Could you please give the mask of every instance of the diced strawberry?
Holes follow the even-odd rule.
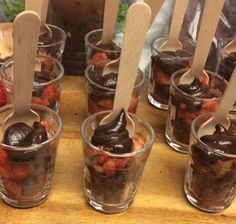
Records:
[[[97,64],[97,66],[101,67],[99,68],[104,68],[106,64],[110,61],[106,54],[107,53],[102,52],[98,52],[94,54],[90,62],[90,64],[95,64],[99,62],[104,62],[102,63]]]
[[[41,62],[42,70],[48,74],[52,71],[53,65],[53,59],[49,56],[47,56],[46,60],[45,60]]]
[[[106,174],[106,175],[111,176],[115,175],[116,171],[116,163],[114,159],[111,158],[103,164],[103,168]]]
[[[100,173],[104,173],[104,168],[103,167],[99,165],[93,164],[93,168],[98,172]]]
[[[101,155],[99,158],[99,162],[100,164],[104,164],[105,162],[109,160],[110,157],[105,155]]]
[[[142,147],[143,149],[144,145],[143,142],[142,144],[138,137],[133,136],[135,137],[132,138],[133,144],[133,151],[139,151]]]
[[[96,110],[97,108],[96,112],[98,111],[105,110],[109,110],[113,108],[113,100],[109,99],[102,99],[104,100],[100,100],[97,104],[97,106]]]
[[[26,164],[14,164],[12,167],[11,173],[10,176],[11,179],[17,181],[15,182],[19,182],[21,181],[30,175],[31,171],[32,171],[32,167],[30,165]]]
[[[21,186],[17,183],[15,181],[6,179],[3,183],[6,191],[9,196],[15,199],[19,199],[21,196],[22,190]]]
[[[0,106],[4,106],[7,102],[6,93],[5,88],[3,84],[2,80],[0,80]]]
[[[128,161],[128,159],[127,158],[117,159],[118,158],[115,159],[116,165],[116,169],[119,169],[120,170],[125,168]]]
[[[204,104],[202,105],[202,109],[203,109],[207,112],[213,112],[217,109],[218,105],[218,102],[216,101],[208,101],[204,102]]]
[[[90,148],[87,148],[86,153],[89,158],[93,158],[93,157],[101,155],[101,152],[95,150]]]
[[[200,74],[198,78],[200,82],[204,84],[208,84],[209,83],[209,79],[208,78],[205,74],[206,73],[201,73],[203,74]]]
[[[32,103],[36,104],[45,105],[43,106],[48,106],[50,104],[47,99],[43,99],[39,97],[32,97]]]
[[[88,103],[87,101],[88,107],[88,113],[92,114],[96,112],[96,104],[89,96],[87,97]]]
[[[42,91],[44,92],[42,93],[41,98],[46,100],[50,103],[59,99],[59,93],[57,88],[56,85],[52,85],[54,84],[50,85]]]
[[[163,71],[158,68],[154,68],[153,73],[154,78],[156,83],[158,84],[165,85],[169,85],[170,83],[170,77],[163,72]]]
[[[136,94],[135,91],[133,91],[132,96],[129,107],[128,111],[132,113],[135,113],[136,111],[139,100],[139,98]]]
[[[199,115],[195,113],[184,112],[184,116],[185,122],[190,125],[191,125],[193,120]]]
[[[43,126],[47,133],[51,132],[50,131],[50,127],[49,122],[48,122],[44,120],[40,122],[42,126]]]
[[[2,176],[4,178],[9,178],[10,176],[11,168],[11,164],[9,160],[8,159],[6,152],[5,153],[4,149],[0,148],[0,176]]]
[[[185,110],[186,108],[186,104],[184,103],[180,103],[180,108],[181,110]]]

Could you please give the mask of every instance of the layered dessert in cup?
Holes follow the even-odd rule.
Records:
[[[189,148],[190,129],[192,121],[201,114],[209,112],[214,112],[217,108],[222,97],[224,91],[227,85],[227,81],[217,74],[206,70],[209,78],[208,81],[203,74],[198,76],[191,84],[183,84],[179,85],[179,78],[188,70],[179,70],[172,75],[171,80],[169,106],[165,135],[167,143],[175,150],[183,153],[187,153]]]
[[[218,57],[217,69],[217,73],[221,75],[227,80],[229,81],[234,69],[236,65],[236,51],[232,51],[231,53],[226,53],[224,52],[224,48],[231,40],[232,42],[232,38],[228,38],[228,39],[221,40],[219,44]],[[232,111],[236,111],[236,103],[235,103],[232,109]]]
[[[168,110],[168,104],[170,84],[171,77],[173,73],[181,69],[190,68],[194,51],[195,45],[190,39],[186,38],[179,38],[183,46],[183,50],[171,51],[161,51],[159,50],[161,46],[167,39],[166,37],[158,37],[152,41],[151,46],[151,58],[150,73],[149,88],[148,99],[151,104],[160,109]]]
[[[102,61],[101,62],[87,66],[85,73],[86,83],[88,98],[88,104],[87,113],[90,114],[100,111],[113,109],[113,103],[115,94],[115,90],[117,81],[117,74],[112,72],[103,76],[102,75],[103,70],[106,62]],[[143,88],[145,80],[145,74],[140,70],[138,70],[136,80],[131,99],[130,104],[128,111],[134,113],[135,113],[140,99],[141,92]]]
[[[38,54],[41,55],[54,58],[61,62],[62,59],[62,55],[64,51],[65,47],[66,38],[66,34],[64,30],[57,26],[51,25],[52,24],[47,24],[50,29],[52,33],[52,36],[49,35],[49,33],[45,33],[45,34],[39,36],[38,50]]]
[[[66,38],[66,33],[62,29],[57,26],[51,25],[52,24],[47,24],[51,31],[52,35],[48,34],[50,33],[45,33],[39,36],[38,49],[38,54],[41,55],[54,58],[60,61],[61,61],[65,46]],[[3,36],[0,40],[0,52],[7,57],[4,58],[3,62],[4,62],[12,56],[13,52],[13,38],[12,40],[13,25],[12,23],[8,23],[6,24],[7,32],[7,36],[5,33],[5,40],[4,38],[4,34]],[[1,60],[0,58],[0,62],[1,64]],[[1,59],[1,54],[0,57]]]
[[[107,63],[112,60],[114,60],[120,57],[121,49],[119,45],[114,41],[112,41],[112,43],[108,45],[100,44],[98,43],[101,41],[102,35],[102,29],[96,29],[98,30],[94,30],[86,34],[85,39],[86,62],[86,65],[94,64],[98,62],[105,61],[103,62]]]
[[[0,109],[0,119],[1,123],[0,130],[1,141],[0,146],[0,194],[4,202],[11,206],[19,208],[27,208],[35,206],[42,203],[47,199],[52,187],[52,182],[56,153],[60,135],[62,128],[62,123],[60,117],[53,111],[47,107],[39,105],[32,105],[32,109],[38,113],[40,117],[40,121],[35,122],[32,126],[21,122],[15,123],[10,126],[3,132],[3,128],[2,125],[4,120],[12,111],[12,105],[8,105]]]
[[[193,121],[191,129],[191,135],[189,155],[188,164],[186,170],[184,186],[184,191],[187,198],[191,204],[204,211],[211,212],[219,212],[230,206],[236,195],[236,117],[231,115],[228,116],[230,122],[230,126],[228,129],[219,123],[215,125],[214,133],[210,133],[199,138],[198,133],[203,123],[213,115],[212,113],[208,113],[199,116]]]
[[[84,185],[85,197],[87,201],[94,209],[107,213],[116,213],[121,212],[130,207],[134,200],[135,196],[145,165],[154,141],[154,132],[150,124],[145,121],[141,118],[133,114],[129,113],[130,117],[133,119],[135,126],[134,134],[131,138],[126,128],[126,117],[124,111],[121,111],[119,115],[111,123],[99,126],[100,120],[110,112],[103,111],[90,115],[83,123],[81,127],[81,134],[83,141],[83,148],[85,160],[84,169]]]
[[[34,77],[33,89],[32,96],[32,103],[46,106],[52,109],[56,112],[60,111],[59,110],[59,103],[62,84],[64,73],[63,67],[59,61],[50,57],[38,56],[36,62]],[[6,61],[1,68],[1,76],[6,92],[8,104],[13,102],[13,85],[14,81],[13,76],[14,67],[13,60],[9,59],[11,60]]]

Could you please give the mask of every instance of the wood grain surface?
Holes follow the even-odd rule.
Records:
[[[144,173],[133,205],[126,211],[122,213],[113,215],[107,215],[96,211],[87,204],[84,198],[83,189],[83,179],[82,175],[83,163],[83,158],[80,134],[80,126],[86,114],[86,92],[83,77],[79,77],[65,76],[61,100],[60,114],[64,123],[63,133],[62,133],[57,156],[53,189],[48,200],[39,206],[29,209],[17,209],[11,207],[0,201],[0,219],[1,223],[12,224],[83,224],[103,224],[107,223],[116,224],[178,224],[232,224],[236,223],[236,201],[224,212],[213,214],[202,212],[191,206],[185,198],[183,192],[183,181],[187,156],[173,151],[165,142],[164,136],[165,122],[167,112],[159,110],[153,107],[147,102],[145,93],[139,105],[137,114],[143,117],[151,123],[156,133],[156,141],[146,165]]]

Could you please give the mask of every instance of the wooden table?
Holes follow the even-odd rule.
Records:
[[[96,211],[87,204],[84,198],[83,191],[83,180],[82,176],[83,162],[83,158],[80,134],[80,126],[86,113],[86,94],[83,77],[77,77],[67,76],[64,81],[64,85],[61,98],[61,105],[60,114],[64,123],[64,127],[59,145],[56,164],[53,190],[48,200],[39,206],[31,209],[15,209],[0,201],[0,222],[6,224],[31,224],[35,223],[40,224],[72,224],[76,223],[83,224],[87,223],[92,224],[96,223],[103,224],[107,223],[116,224],[134,224],[138,223],[147,224],[181,224],[232,224],[236,223],[236,200],[231,206],[222,213],[212,214],[202,212],[191,206],[184,196],[183,187],[184,174],[187,156],[174,151],[165,143],[164,134],[165,126],[166,112],[152,107],[147,101],[145,96],[140,103],[138,109],[137,114],[143,117],[151,123],[156,133],[156,140],[146,166],[140,186],[133,204],[128,210],[122,213],[113,215],[107,215]]]

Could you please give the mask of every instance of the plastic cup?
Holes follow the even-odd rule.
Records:
[[[121,212],[130,207],[134,200],[142,175],[145,165],[154,141],[154,132],[150,124],[139,117],[130,113],[130,115],[135,124],[135,133],[132,139],[134,144],[134,151],[123,154],[117,154],[104,151],[101,147],[99,148],[90,143],[91,136],[92,136],[101,119],[109,113],[107,111],[103,111],[91,115],[83,121],[81,128],[81,135],[83,142],[84,159],[85,163],[84,166],[84,185],[85,197],[87,201],[94,209],[107,213],[116,213]],[[113,167],[108,167],[108,163],[113,164]]]

